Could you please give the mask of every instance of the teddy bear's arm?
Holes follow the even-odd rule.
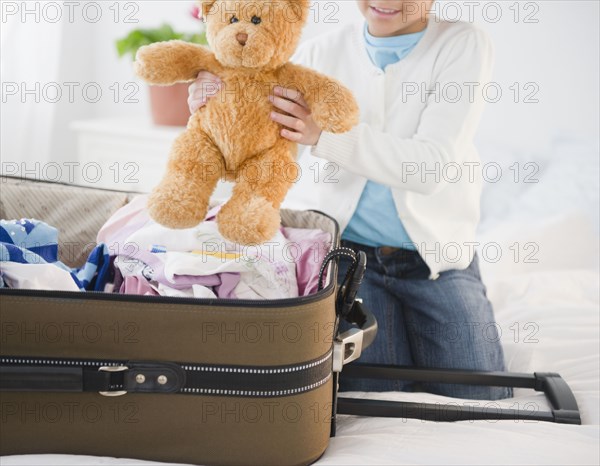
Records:
[[[169,85],[179,82],[188,82],[193,81],[202,69],[216,74],[220,71],[220,67],[213,53],[206,48],[202,46],[179,40],[155,43],[138,49],[134,66],[136,74],[150,84],[157,85]]]
[[[325,131],[335,133],[343,133],[348,131],[358,123],[359,111],[358,106],[351,92],[338,81],[305,67],[289,63],[280,69],[279,84],[284,87],[302,90],[304,98],[310,108],[312,117],[320,128]]]

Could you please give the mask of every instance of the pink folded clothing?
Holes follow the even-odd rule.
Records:
[[[145,277],[141,276],[125,276],[120,288],[119,292],[123,294],[145,295],[156,296],[160,294],[151,286],[149,281]]]
[[[113,259],[116,276],[123,279],[123,283],[114,289],[124,293],[207,298],[266,300],[292,298],[317,292],[320,267],[323,259],[330,247],[331,236],[323,231],[282,227],[271,240],[261,245],[243,246],[229,242],[222,237],[214,220],[219,207],[211,210],[204,221],[195,227],[181,230],[168,229],[156,223],[149,217],[146,207],[147,196],[138,196],[112,216],[101,229],[97,238],[106,244]]]
[[[318,279],[321,265],[325,256],[331,248],[331,235],[321,230],[314,230],[283,227],[282,231],[285,237],[293,244],[297,246],[298,255],[295,259],[296,267],[296,274],[299,296],[306,296],[318,292]]]

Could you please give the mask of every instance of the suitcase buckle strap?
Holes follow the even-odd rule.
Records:
[[[119,365],[115,366],[102,366],[98,368],[98,372],[124,372],[130,369],[129,367],[124,365]],[[99,391],[99,395],[111,397],[120,396],[127,394],[127,390],[118,390],[114,391]]]
[[[185,372],[180,365],[174,363],[166,362],[130,361],[126,365],[122,364],[109,366],[102,366],[98,368],[98,372],[110,372],[108,380],[103,380],[100,388],[108,388],[109,390],[98,391],[101,395],[114,397],[124,395],[128,393],[173,393],[179,391],[185,384],[186,377]],[[113,379],[112,373],[116,374]]]

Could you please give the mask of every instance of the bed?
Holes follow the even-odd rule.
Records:
[[[494,306],[509,370],[516,372],[550,371],[559,372],[572,388],[579,404],[583,426],[526,421],[468,421],[452,423],[435,423],[412,419],[368,418],[340,415],[337,435],[317,465],[395,464],[599,464],[600,408],[599,314],[598,147],[571,141],[557,141],[551,150],[541,154],[523,153],[496,145],[482,148],[483,163],[497,163],[505,173],[501,178],[485,185],[479,239],[482,247],[489,247],[489,254],[482,255],[481,270],[491,300]],[[2,457],[2,466],[33,465],[137,465],[166,464],[118,458],[59,455],[22,455]],[[500,406],[542,411],[548,406],[542,394],[517,388],[512,399],[496,402],[479,402],[479,406]],[[423,393],[353,393],[348,396],[437,403],[464,403],[469,402]],[[530,175],[526,182],[515,177],[514,163],[524,170],[520,175]]]

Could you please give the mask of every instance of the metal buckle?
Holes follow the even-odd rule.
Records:
[[[352,328],[338,336],[334,342],[333,349],[333,372],[341,372],[344,365],[357,359],[360,357],[362,351],[363,339],[363,330],[356,328]]]
[[[120,365],[114,366],[102,366],[98,368],[98,371],[111,372],[120,372],[128,370],[129,368],[128,366]],[[127,391],[123,390],[121,391],[102,391],[98,392],[103,396],[107,396],[111,397],[124,395],[127,394]]]

